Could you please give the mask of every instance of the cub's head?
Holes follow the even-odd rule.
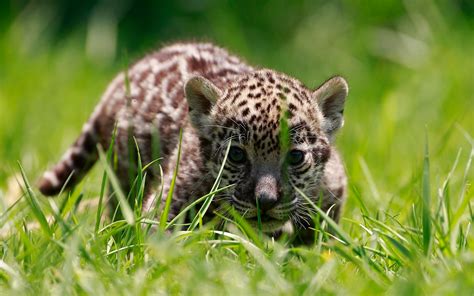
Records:
[[[298,188],[311,198],[317,199],[320,181],[326,163],[331,155],[331,142],[335,133],[343,124],[343,109],[348,90],[347,82],[342,77],[335,77],[327,81],[315,90],[310,90],[298,81],[285,75],[268,70],[262,70],[237,78],[224,89],[220,89],[207,79],[199,76],[189,79],[184,88],[190,111],[190,119],[199,134],[209,170],[217,177],[230,141],[230,148],[222,175],[221,185],[235,184],[222,198],[253,225],[257,224],[257,209],[260,209],[260,217],[263,230],[269,232],[274,231],[290,220],[297,224],[306,224],[310,218],[305,199],[297,193],[294,187]]]

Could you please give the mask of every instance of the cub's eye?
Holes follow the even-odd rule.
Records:
[[[288,164],[292,166],[300,165],[304,160],[304,156],[305,156],[304,152],[300,150],[294,149],[289,152],[287,156]]]
[[[244,150],[238,147],[234,146],[230,147],[230,148],[228,156],[229,160],[237,164],[241,164],[246,162],[246,154]]]

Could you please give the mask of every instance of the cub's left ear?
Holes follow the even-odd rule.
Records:
[[[337,130],[342,127],[344,122],[343,115],[345,100],[348,94],[348,85],[345,79],[339,76],[337,76],[328,80],[313,92],[313,97],[316,101],[324,117],[323,129],[331,138]]]
[[[199,128],[203,125],[208,124],[209,115],[213,107],[219,98],[222,94],[222,91],[210,81],[205,78],[201,76],[194,76],[188,80],[185,84],[184,89],[185,95],[189,108],[189,114],[191,122],[194,126]]]

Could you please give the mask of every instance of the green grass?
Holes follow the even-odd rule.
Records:
[[[286,241],[270,241],[235,216],[238,226],[229,226],[225,232],[201,222],[198,214],[190,230],[178,231],[172,226],[182,223],[181,216],[168,223],[160,220],[161,208],[152,216],[139,211],[144,175],[140,174],[136,181],[137,203],[132,204],[125,219],[111,223],[105,218],[105,199],[98,205],[91,202],[105,196],[106,182],[114,183],[107,160],[111,158],[105,151],[96,167],[74,191],[51,200],[39,195],[34,185],[39,174],[56,160],[77,135],[107,84],[123,68],[125,57],[111,64],[98,64],[85,53],[83,32],[79,30],[55,43],[49,42],[47,30],[30,30],[46,27],[47,18],[21,16],[0,34],[0,294],[120,294],[225,294],[248,295],[258,294],[445,295],[472,295],[474,288],[473,174],[474,140],[474,58],[473,18],[457,10],[448,1],[430,2],[406,1],[404,5],[359,6],[343,0],[344,5],[329,4],[309,10],[284,41],[267,38],[246,24],[242,27],[233,11],[209,11],[210,25],[201,32],[255,63],[285,72],[314,87],[336,73],[348,79],[350,90],[345,113],[346,122],[337,140],[349,177],[349,196],[338,226],[319,211],[323,219],[312,247],[290,247]],[[205,205],[212,200],[213,192],[201,199]],[[118,192],[123,201],[128,197]],[[272,40],[267,44],[256,40]],[[204,207],[195,211],[202,214]]]

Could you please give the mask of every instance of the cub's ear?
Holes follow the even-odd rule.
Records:
[[[185,94],[189,107],[190,113],[198,113],[204,115],[208,115],[212,107],[217,101],[220,97],[223,92],[212,83],[212,82],[201,76],[194,76],[188,80],[185,84],[184,89]]]
[[[342,127],[344,122],[343,115],[345,100],[348,94],[348,85],[345,79],[339,76],[337,76],[328,80],[313,92],[313,97],[316,101],[324,117],[323,129],[332,139],[332,137],[338,129]]]
[[[200,129],[204,126],[210,124],[209,114],[213,106],[221,96],[222,91],[213,84],[212,82],[201,76],[195,76],[186,81],[184,88],[185,96],[187,100],[189,108],[189,117],[192,125]]]

